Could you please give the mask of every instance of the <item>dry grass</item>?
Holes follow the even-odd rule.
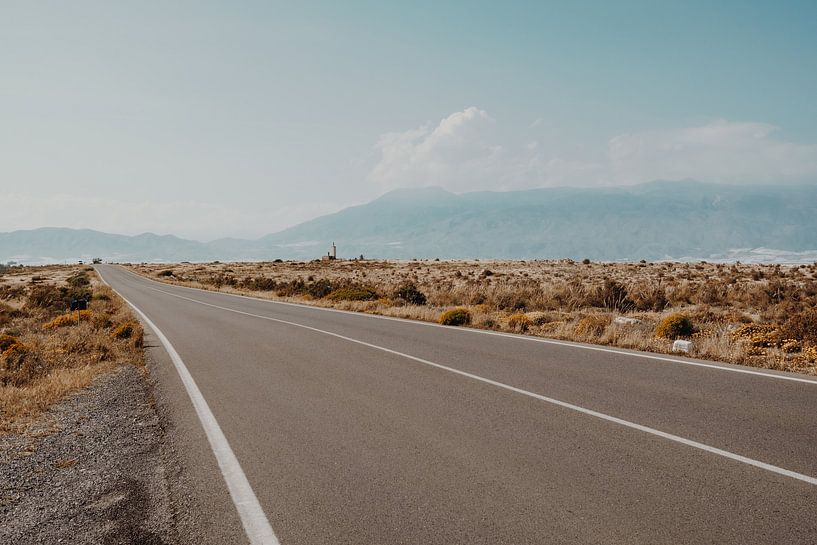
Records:
[[[47,267],[3,269],[0,273],[0,339],[4,348],[0,354],[0,432],[21,429],[28,422],[70,392],[86,387],[99,374],[126,363],[144,364],[141,346],[141,329],[122,300],[107,287],[98,282],[92,270],[76,266],[52,266]],[[78,324],[77,313],[66,312],[72,298],[89,298],[89,310],[81,312]],[[130,334],[121,338],[111,333],[126,324],[131,329]]]
[[[693,263],[584,263],[564,261],[370,261],[290,262],[135,265],[135,271],[165,282],[201,288],[434,322],[445,312],[459,307],[469,310],[471,327],[476,327],[666,353],[671,351],[673,337],[693,340],[693,357],[817,374],[817,264],[793,266]],[[694,329],[683,328],[657,336],[659,322],[677,312],[688,316]],[[734,332],[747,324],[761,325],[768,334],[764,341]]]

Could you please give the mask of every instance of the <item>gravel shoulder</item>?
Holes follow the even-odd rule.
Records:
[[[126,365],[109,374],[98,377],[90,387],[75,394],[53,407],[23,434],[0,435],[0,543],[30,544],[41,543],[118,544],[122,543],[165,544],[194,542],[177,532],[177,511],[169,483],[178,468],[172,449],[165,442],[165,426],[154,404],[150,379],[140,366]]]

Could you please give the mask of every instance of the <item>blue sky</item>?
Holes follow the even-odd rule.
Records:
[[[313,216],[376,197],[393,187],[439,185],[454,191],[504,190],[561,185],[595,186],[638,183],[657,178],[692,178],[730,183],[817,182],[817,2],[422,2],[400,3],[370,2],[1,2],[0,13],[0,200],[6,201],[0,231],[47,225],[89,227],[124,233],[151,231],[207,239],[223,236],[259,236]]]

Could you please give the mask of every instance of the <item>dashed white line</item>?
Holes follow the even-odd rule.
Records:
[[[773,465],[656,429],[583,407],[532,392],[408,354],[325,330],[289,321],[251,313],[208,303],[148,286],[149,289],[174,297],[229,312],[284,324],[327,335],[401,357],[474,380],[548,403],[659,437],[735,461],[817,486],[817,478]]]
[[[471,328],[452,328],[433,323],[417,320],[357,312],[275,300],[231,293],[160,282],[138,274],[121,266],[122,270],[140,279],[151,283],[211,294],[215,294],[279,305],[291,306],[310,310],[353,315],[357,317],[375,319],[396,321],[419,326],[438,328],[465,333],[498,336],[512,339],[613,354],[630,357],[678,364],[715,370],[756,376],[765,378],[817,385],[817,380],[785,374],[778,374],[743,368],[739,366],[730,366],[708,363],[686,359],[682,359],[640,352],[629,351],[531,336],[507,333]]]

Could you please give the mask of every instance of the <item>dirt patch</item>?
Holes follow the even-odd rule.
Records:
[[[124,366],[111,373],[98,377],[90,387],[70,396],[44,414],[22,434],[0,435],[0,543],[31,544],[53,543],[158,544],[178,543],[168,479],[161,420],[151,400],[150,385],[142,369],[135,366]]]

